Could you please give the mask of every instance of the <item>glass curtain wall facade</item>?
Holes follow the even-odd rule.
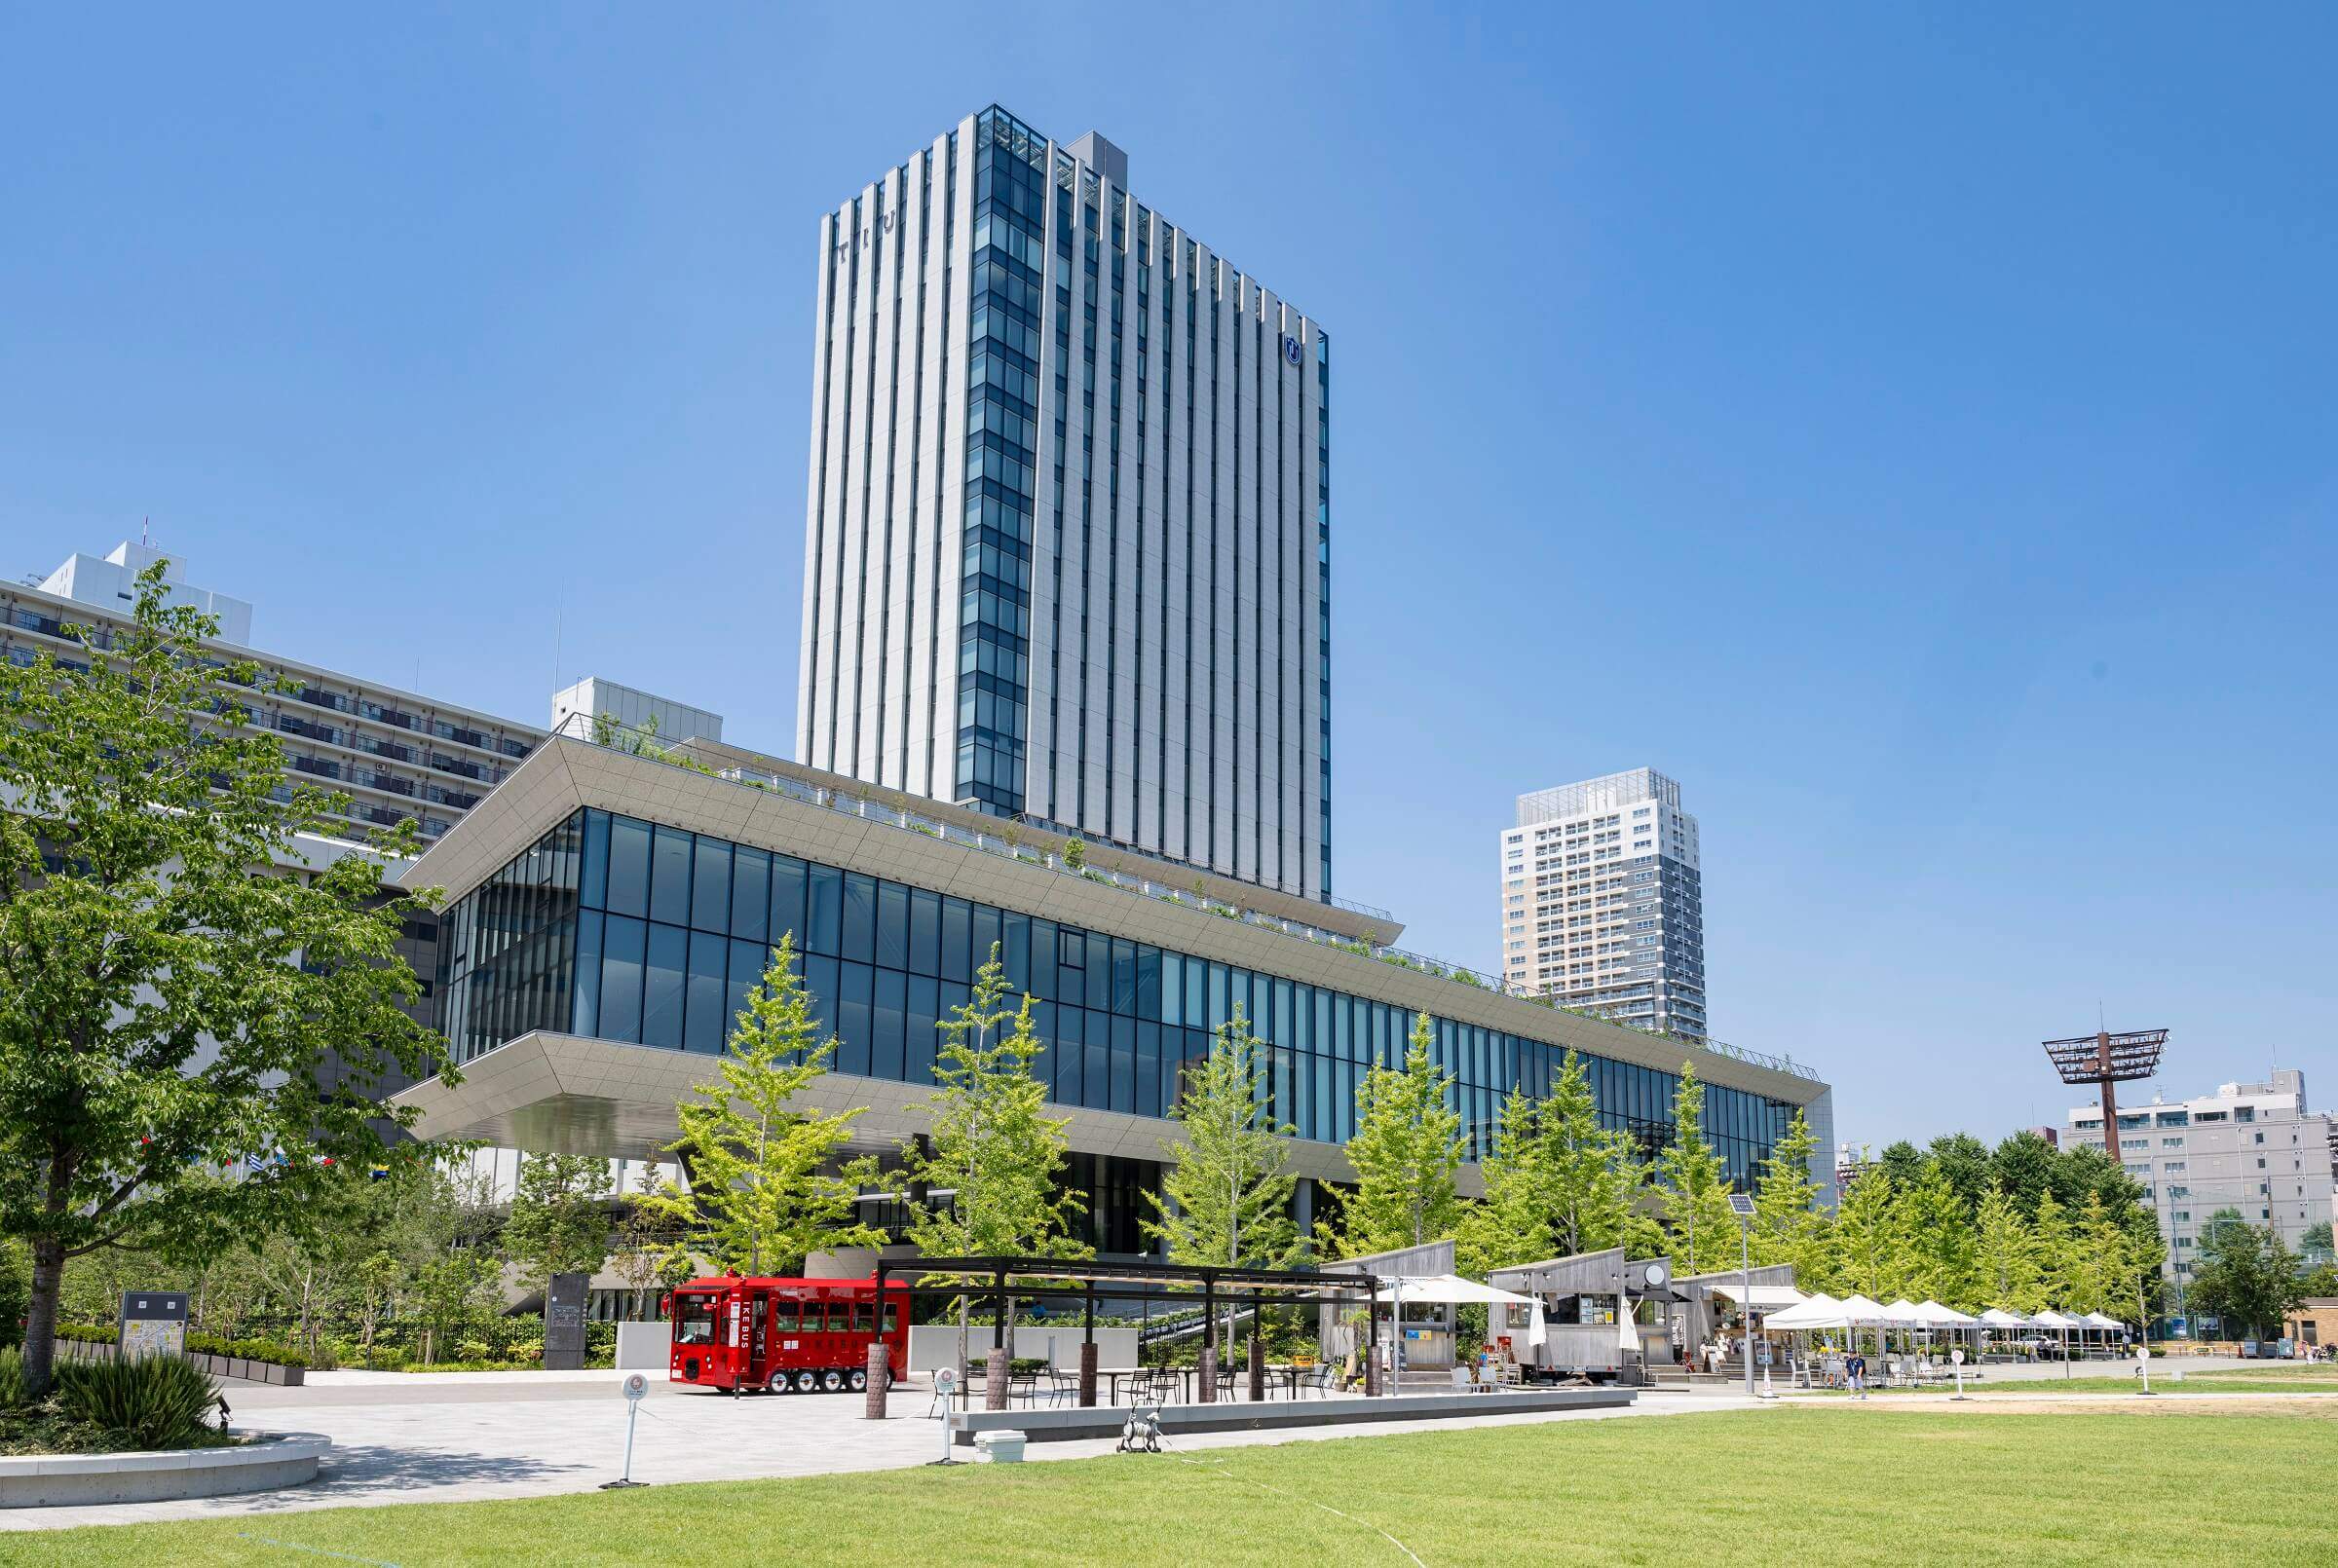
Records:
[[[1009,817],[1023,812],[1029,674],[1032,551],[1037,437],[1047,141],[996,108],[977,121],[970,300],[966,463],[959,656],[957,774],[961,799]]]
[[[590,810],[575,814],[449,911],[442,975],[446,1027],[459,1064],[533,1028],[715,1055],[781,933],[794,932],[816,1013],[839,1038],[838,1070],[909,1083],[930,1082],[940,1021],[968,998],[975,970],[996,944],[1012,986],[1036,997],[1036,1025],[1047,1047],[1037,1067],[1057,1104],[1160,1118],[1176,1101],[1183,1064],[1205,1057],[1211,1031],[1240,1007],[1265,1044],[1273,1112],[1306,1139],[1339,1143],[1353,1135],[1356,1087],[1371,1064],[1401,1063],[1413,1018],[1405,1008],[624,816]],[[1475,1160],[1490,1148],[1498,1102],[1514,1084],[1540,1099],[1562,1071],[1564,1047],[1448,1019],[1433,1019],[1433,1059],[1450,1074]],[[1586,1054],[1584,1061],[1604,1122],[1654,1149],[1670,1139],[1676,1074]],[[1749,1181],[1792,1116],[1793,1105],[1724,1086],[1707,1086],[1706,1132],[1736,1180]]]

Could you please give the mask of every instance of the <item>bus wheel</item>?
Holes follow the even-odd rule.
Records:
[[[767,1392],[773,1395],[784,1395],[790,1392],[791,1386],[789,1374],[784,1371],[774,1371],[770,1374],[767,1384]]]
[[[846,1385],[845,1373],[835,1368],[829,1368],[820,1373],[820,1387],[822,1392],[833,1394],[842,1390]]]
[[[794,1387],[796,1392],[808,1394],[813,1392],[817,1385],[817,1374],[809,1368],[794,1373]]]
[[[864,1392],[867,1386],[867,1376],[865,1367],[855,1367],[848,1374],[847,1385],[850,1392]]]

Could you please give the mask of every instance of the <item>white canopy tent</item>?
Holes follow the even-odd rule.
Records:
[[[1811,1298],[1792,1287],[1770,1285],[1754,1285],[1750,1287],[1714,1283],[1706,1287],[1710,1293],[1739,1303],[1741,1295],[1745,1298],[1741,1303],[1757,1312],[1775,1314],[1803,1304]]]
[[[1835,1329],[1849,1326],[1840,1301],[1828,1292],[1818,1292],[1807,1297],[1799,1304],[1771,1314],[1764,1322],[1767,1328],[1783,1331]]]
[[[1540,1297],[1519,1294],[1452,1274],[1429,1276],[1395,1276],[1384,1282],[1390,1290],[1399,1322],[1404,1303],[1471,1304],[1528,1308],[1527,1344],[1538,1351],[1548,1337]]]
[[[2006,1331],[2017,1330],[2031,1326],[2031,1320],[2020,1315],[2001,1308],[1992,1307],[1983,1311],[1978,1320],[1983,1326]]]
[[[2090,1311],[2083,1320],[2091,1326],[2108,1331],[2123,1331],[2126,1326],[2123,1323],[2097,1311]]]

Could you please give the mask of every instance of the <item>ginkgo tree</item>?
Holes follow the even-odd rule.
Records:
[[[769,965],[738,1015],[714,1080],[694,1086],[698,1099],[676,1107],[682,1134],[666,1150],[676,1156],[688,1177],[688,1189],[666,1180],[641,1198],[647,1210],[682,1223],[694,1249],[718,1265],[750,1275],[792,1273],[814,1251],[883,1245],[884,1233],[858,1219],[856,1181],[839,1161],[862,1107],[832,1113],[805,1103],[802,1098],[825,1073],[837,1043],[833,1036],[823,1040],[800,973],[791,932],[773,949]]]
[[[1357,1131],[1344,1147],[1359,1179],[1345,1206],[1342,1245],[1349,1257],[1416,1246],[1454,1234],[1464,1212],[1456,1177],[1465,1151],[1459,1112],[1449,1103],[1452,1076],[1432,1063],[1433,1021],[1424,1011],[1414,1022],[1402,1069],[1375,1064],[1357,1092]]]

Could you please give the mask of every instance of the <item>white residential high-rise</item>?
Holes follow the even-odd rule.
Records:
[[[1330,892],[1328,343],[1319,326],[1128,193],[1126,155],[1094,133],[1060,146],[994,106],[961,123],[820,221],[798,739],[800,761],[869,782],[1062,830],[1319,900]]]
[[[1646,767],[1520,796],[1516,825],[1501,834],[1502,972],[1509,989],[1643,1027],[1699,1039],[1707,1037],[1698,824],[1681,809],[1678,784]]]
[[[2118,1107],[2118,1159],[2142,1186],[2169,1248],[2164,1273],[2181,1290],[2196,1267],[2201,1237],[2212,1215],[2229,1208],[2252,1226],[2272,1226],[2293,1250],[2307,1231],[2331,1220],[2338,1171],[2338,1117],[2309,1112],[2302,1072],[2277,1069],[2266,1083],[2223,1083],[2214,1094],[2178,1101]],[[2092,1102],[2069,1111],[2067,1144],[2104,1148],[2101,1106]]]

